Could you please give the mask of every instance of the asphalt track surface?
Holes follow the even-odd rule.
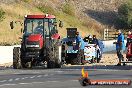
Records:
[[[64,67],[60,69],[11,69],[11,68],[0,70],[0,88],[83,88],[78,81],[78,80],[81,76],[81,70],[82,66],[70,66],[68,67]],[[90,80],[91,79],[127,79],[132,80],[132,66],[96,66],[85,66],[85,70],[88,71]],[[132,88],[132,85],[126,86],[128,85],[90,85],[85,87],[86,88]]]

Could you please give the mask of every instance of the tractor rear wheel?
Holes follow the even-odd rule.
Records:
[[[53,48],[49,48],[48,50],[47,48],[47,68],[54,68],[55,66],[55,62],[54,57]]]
[[[55,63],[55,68],[61,68],[61,46],[59,46],[59,40],[56,40],[55,44],[54,42],[54,51],[53,49]]]
[[[13,52],[13,68],[16,69],[20,69],[21,67],[21,60],[20,56],[21,50],[20,52],[20,47],[14,47]]]
[[[60,48],[60,47],[56,45],[55,50],[55,67],[57,68],[61,68],[61,57],[60,59],[61,55],[60,57],[61,52],[59,48]]]
[[[28,62],[24,63],[23,61],[23,68],[32,68],[32,61]]]
[[[55,62],[51,60],[49,60],[47,64],[47,68],[54,68],[55,66]]]

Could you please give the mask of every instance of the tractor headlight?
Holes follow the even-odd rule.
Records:
[[[35,41],[27,41],[26,48],[39,48],[40,47],[39,42]]]
[[[26,45],[26,48],[32,47],[30,48],[36,47],[34,48],[39,48],[39,45]]]

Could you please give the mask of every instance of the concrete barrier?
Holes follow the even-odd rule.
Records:
[[[16,47],[20,47],[20,45],[16,45],[18,46],[0,46],[0,64],[11,63],[13,62],[13,48]],[[116,50],[116,46],[112,43],[116,41],[114,40],[110,40],[112,41],[103,41],[104,45],[104,51],[103,49],[104,52]],[[125,42],[126,44],[126,41]]]
[[[13,48],[16,47],[20,47],[20,45],[16,45],[18,46],[0,46],[0,64],[11,63],[13,62]]]
[[[0,46],[0,64],[9,63],[9,62],[13,62],[13,46]]]
[[[111,40],[109,41],[103,41],[104,47],[103,51],[105,52],[112,51],[116,50],[116,45],[112,43],[117,41],[115,40]],[[126,40],[124,41],[125,43],[125,47],[126,45]]]

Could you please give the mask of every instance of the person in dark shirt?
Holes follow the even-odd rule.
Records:
[[[98,38],[97,40],[96,35],[93,35],[93,45],[94,43],[97,50],[96,54],[97,52],[96,56],[97,60],[97,62],[98,64],[101,58],[100,57],[101,55],[99,43]]]
[[[93,44],[98,45],[99,45],[98,40],[96,37],[96,35],[93,35],[93,42],[92,40]]]

